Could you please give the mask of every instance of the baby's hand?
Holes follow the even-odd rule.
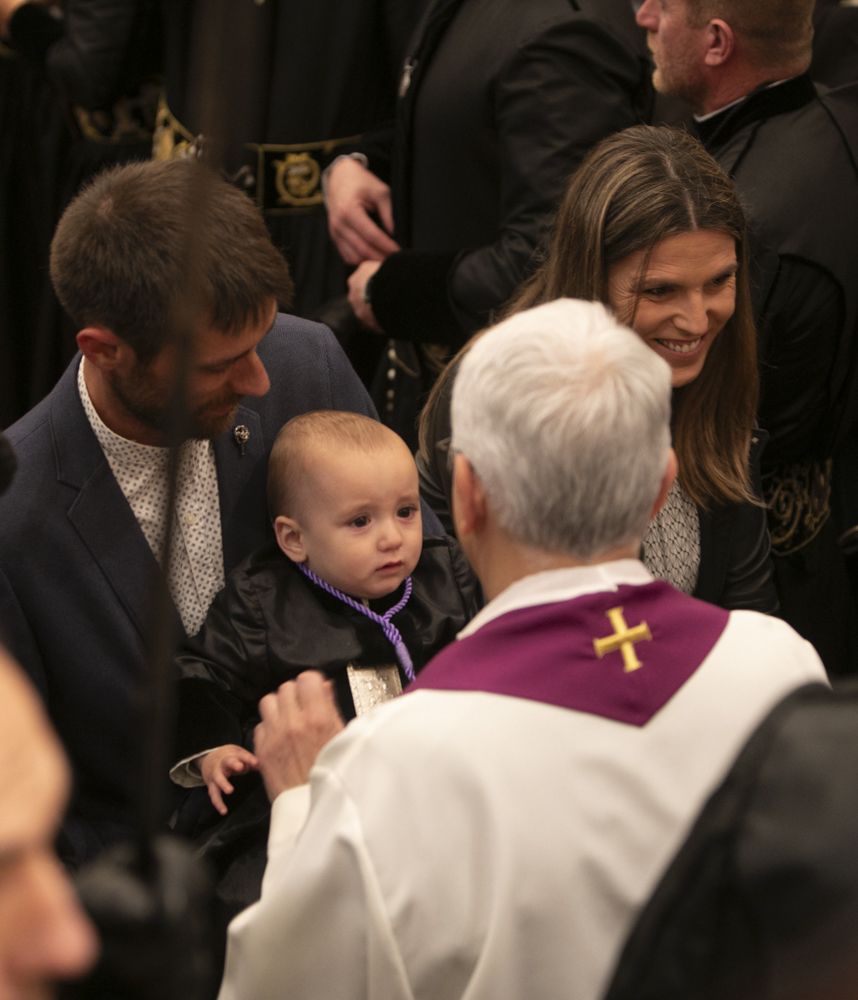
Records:
[[[207,787],[210,800],[217,811],[224,816],[228,812],[222,793],[231,794],[235,789],[228,779],[230,775],[239,774],[258,769],[258,761],[255,755],[241,746],[229,744],[214,749],[203,756],[199,762],[201,775]]]

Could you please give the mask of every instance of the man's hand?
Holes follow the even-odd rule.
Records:
[[[345,726],[335,703],[332,684],[318,671],[304,671],[296,680],[283,683],[276,693],[265,696],[260,703],[261,723],[255,728],[254,747],[269,799],[273,801],[282,791],[306,783],[319,751]]]
[[[362,326],[380,334],[384,332],[380,327],[370,304],[364,300],[364,296],[366,285],[381,265],[378,261],[363,261],[348,278],[348,300],[355,315]]]
[[[393,221],[390,188],[357,160],[343,157],[331,167],[326,179],[326,203],[330,236],[346,264],[356,265],[364,261],[381,261],[400,248],[390,235],[393,231]],[[372,216],[380,220],[381,226]]]
[[[259,763],[255,755],[241,746],[229,744],[214,749],[203,756],[199,764],[201,775],[206,784],[210,800],[217,811],[224,816],[228,810],[223,798],[223,793],[230,794],[235,790],[229,779],[230,775],[239,774],[258,769]]]

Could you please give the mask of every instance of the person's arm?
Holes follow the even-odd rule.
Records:
[[[338,729],[338,719],[329,686],[319,674],[308,673],[260,703],[262,722],[257,730],[256,750],[269,793],[274,795],[268,858],[261,899],[230,924],[225,973],[218,1000],[274,996],[359,998],[382,996],[387,1000],[412,998],[388,915],[383,906],[379,882],[354,805],[334,773],[321,764],[312,769],[312,808],[308,816],[309,793],[305,781],[318,751]],[[348,730],[338,741],[348,738]]]
[[[776,614],[780,608],[775,586],[770,541],[765,508],[745,503],[736,505],[734,509],[734,526],[730,539],[727,571],[722,598],[718,603],[727,610],[748,609],[768,614]]]
[[[327,210],[329,234],[341,257],[347,264],[358,265],[365,261],[382,261],[400,248],[392,236],[394,226],[390,187],[355,158],[343,154],[335,161],[325,174],[325,202]]]
[[[259,698],[273,687],[268,664],[267,629],[251,583],[240,568],[230,575],[224,588],[216,596],[199,633],[187,641],[175,658],[174,668],[177,679],[177,716],[174,760],[180,762],[171,769],[172,781],[186,786],[200,783],[191,779],[193,772],[198,772],[212,792],[211,782],[222,788],[222,781],[203,773],[202,753],[229,745],[240,747]]]
[[[759,421],[771,437],[766,447],[764,466],[830,456],[844,400],[845,377],[852,370],[850,343],[841,343],[843,324],[843,299],[839,286],[827,272],[809,262],[782,257],[759,322],[760,346],[761,396]]]
[[[223,816],[228,812],[223,796],[234,793],[234,787],[229,779],[235,775],[258,769],[258,762],[255,756],[245,748],[234,744],[213,748],[198,759],[201,777],[207,788],[210,801],[216,810]]]
[[[727,504],[701,511],[701,575],[694,595],[729,610],[748,609],[767,614],[778,614],[779,602],[775,586],[766,508],[760,499],[759,505],[748,502]],[[759,459],[766,446],[767,434],[757,429],[753,435],[749,459],[751,486],[756,497],[763,498]]]
[[[458,345],[465,339],[462,331],[472,331],[487,323],[491,312],[503,304],[525,277],[546,234],[568,178],[590,148],[607,135],[639,122],[635,99],[642,82],[640,60],[601,25],[573,14],[564,22],[550,26],[519,49],[502,72],[492,96],[501,180],[501,198],[496,240],[485,246],[448,254],[406,249],[389,256],[372,276],[371,301],[375,319],[384,333],[395,338]]]
[[[305,823],[306,785],[281,795],[272,808],[268,861],[260,900],[233,920],[228,931],[225,971],[218,1000],[245,1000],[249,998],[301,997],[310,1000],[364,1000],[368,997],[383,997],[387,1000],[414,1000],[391,922],[383,903],[379,876],[367,849],[361,824],[351,800],[331,773],[317,767],[313,775],[311,811]],[[278,830],[285,823],[299,826],[301,832],[288,834]]]
[[[321,749],[345,727],[336,704],[333,684],[317,671],[304,671],[297,678],[281,685],[276,692],[267,695],[258,703],[261,721],[254,730],[254,745],[268,796],[272,802],[283,792],[307,783],[310,772]]]

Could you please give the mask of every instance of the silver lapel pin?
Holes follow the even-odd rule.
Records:
[[[241,424],[234,427],[233,433],[234,439],[239,447],[241,456],[245,454],[246,445],[250,438],[250,431],[246,425]]]

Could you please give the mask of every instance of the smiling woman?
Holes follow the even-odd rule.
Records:
[[[731,181],[697,141],[684,132],[667,128],[634,127],[605,140],[591,152],[571,179],[559,208],[544,261],[506,309],[507,316],[563,296],[603,302],[672,367],[674,391],[672,428],[679,469],[678,484],[644,540],[643,560],[651,570],[684,590],[728,608],[747,607],[772,612],[776,607],[764,513],[752,482],[752,441],[758,394],[755,330],[751,319],[743,213]],[[428,401],[422,422],[420,464],[423,493],[443,519],[450,482],[436,444],[449,435],[449,396],[455,361]]]
[[[609,268],[609,301],[617,316],[630,327],[672,367],[674,387],[686,385],[700,375],[713,342],[735,311],[737,261],[734,239],[722,232],[703,230],[679,234],[665,239],[650,251],[639,250]]]

